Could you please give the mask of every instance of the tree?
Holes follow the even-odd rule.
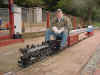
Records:
[[[94,0],[96,1],[92,0],[16,0],[16,3],[19,5],[28,7],[41,6],[46,7],[44,8],[51,11],[55,11],[57,8],[61,8],[65,13],[70,14],[74,16],[79,16],[83,18],[84,20],[88,22],[88,24],[91,24],[92,22],[92,20],[95,15],[97,11],[97,9],[100,9],[99,6],[100,8],[100,0]]]
[[[38,6],[43,6],[44,2],[43,0],[15,0],[15,3],[21,6],[31,7]]]
[[[55,11],[57,9],[57,5],[60,0],[42,0],[46,3],[45,4],[47,10]]]
[[[8,4],[4,4],[5,2],[4,1],[6,0],[0,0],[0,8],[7,7],[8,7]]]
[[[66,13],[72,13],[71,10],[72,12],[71,5],[72,0],[60,0],[57,5],[57,8],[62,8],[62,10]]]
[[[96,10],[94,10],[98,8],[96,7],[100,4],[98,4],[100,1],[96,0],[95,1],[93,0],[72,0],[72,2],[73,8],[74,8],[78,9],[80,13],[79,13],[82,18],[83,16],[84,20],[87,20],[89,25],[90,24],[92,23],[92,19],[94,15],[92,14],[96,13]]]
[[[95,0],[60,0],[58,3],[58,7],[62,8],[65,12],[69,13],[75,16],[80,16],[84,18],[84,20],[88,21],[88,24],[91,24],[92,23],[92,19],[94,15],[92,15],[96,12],[95,8],[96,10],[98,6],[99,8],[100,6],[99,7],[100,1],[98,0],[93,1]]]
[[[0,7],[2,7],[2,3],[3,5],[2,0],[0,2]]]

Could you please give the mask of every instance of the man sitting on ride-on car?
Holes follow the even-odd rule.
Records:
[[[52,34],[54,37],[54,38],[59,37],[61,37],[62,38],[60,48],[62,49],[66,47],[67,45],[66,44],[69,32],[71,26],[71,22],[69,18],[69,17],[63,15],[63,13],[61,9],[57,9],[56,13],[56,17],[52,19],[51,24],[49,29],[47,29],[45,39],[47,41],[49,41]]]

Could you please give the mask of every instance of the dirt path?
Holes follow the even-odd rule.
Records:
[[[87,39],[73,46],[58,54],[56,56],[50,57],[47,59],[38,63],[34,64],[30,67],[22,70],[18,72],[17,71],[17,75],[81,75],[79,74],[80,72],[80,71],[84,65],[85,64],[86,64],[91,55],[95,52],[96,48],[100,43],[100,31],[96,30],[98,31],[96,31],[94,36]],[[38,43],[40,42],[39,40],[43,41],[41,40],[44,38],[40,39],[42,38],[37,38],[39,39],[35,39],[30,41],[31,40],[26,41],[26,43],[30,43],[31,41],[31,44],[33,40],[34,41]],[[12,48],[13,47],[7,48],[9,47],[5,48],[4,48],[1,50],[6,49],[6,50],[0,52],[4,52],[3,53],[9,49],[9,51],[13,52],[10,50],[18,46],[12,46],[14,47]],[[0,68],[2,64],[1,63],[1,58],[2,58],[0,54]],[[23,45],[21,46],[19,43],[18,47],[19,46],[22,47]],[[17,54],[18,49],[15,51],[16,53]],[[5,58],[2,62],[3,64],[3,61],[8,62],[6,61],[5,60]],[[12,61],[11,59],[8,60]],[[1,68],[0,71],[2,71]]]
[[[19,48],[23,48],[24,47],[28,44],[30,44],[31,46],[32,43],[37,44],[43,41],[43,37],[40,38],[39,38],[28,40],[27,38],[27,41],[26,39],[24,43],[20,43],[8,46],[4,47],[0,47],[0,72],[6,72],[13,71],[17,71],[19,69],[17,65],[17,62],[20,55],[19,50]]]
[[[17,73],[17,75],[34,75],[32,74],[37,75],[78,75],[80,73],[80,69],[82,69],[82,67],[83,67],[85,63],[87,63],[88,60],[91,55],[95,52],[96,48],[100,43],[100,34],[99,36],[100,31],[96,31],[95,34],[96,35],[92,37],[85,40],[81,42],[76,45],[75,45],[72,47],[67,49],[61,53],[53,57],[48,58],[48,60],[43,61],[39,63],[35,64],[29,68],[26,69]]]

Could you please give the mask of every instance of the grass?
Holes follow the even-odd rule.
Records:
[[[93,22],[94,26],[100,27],[100,22],[94,22],[94,24]]]

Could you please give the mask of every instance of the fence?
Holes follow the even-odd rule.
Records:
[[[42,31],[45,27],[46,23],[46,11],[42,11],[42,17],[41,15],[42,19],[42,23],[37,23],[35,19],[37,18],[34,18],[35,14],[34,13],[34,8],[22,8],[22,19],[24,26],[25,30],[24,28],[24,32],[38,32]],[[37,17],[39,15],[38,13]]]
[[[24,24],[28,28],[24,30],[28,30],[26,32],[33,32],[33,31],[36,31],[36,32],[41,31],[42,29],[46,29],[46,22],[47,20],[46,19],[47,19],[47,15],[46,14],[48,13],[46,11],[43,10],[42,12],[42,24],[44,24],[42,25],[43,27],[37,25],[34,21],[34,18],[33,17],[34,17],[34,14],[33,13],[34,13],[34,9],[33,8],[25,8],[23,9],[24,11],[23,11],[24,15],[23,15],[24,18],[23,19],[25,24],[26,23],[26,25]],[[84,24],[83,20],[80,17],[75,17],[70,15],[66,15],[69,16],[69,18],[71,19],[72,26],[69,26],[72,27],[72,29],[76,29],[76,28],[82,28],[84,25],[83,24]],[[49,12],[50,13],[50,22],[55,17],[55,12]],[[38,27],[34,26],[37,25]],[[25,21],[24,19],[26,19]],[[43,25],[45,25],[44,27]],[[74,26],[76,27],[74,28]],[[34,27],[33,29],[32,27]],[[27,12],[25,13],[25,12]],[[27,14],[25,15],[25,14]],[[76,18],[74,19],[74,18]],[[75,25],[75,24],[77,24]],[[26,15],[27,15],[27,16]],[[33,30],[34,29],[34,30]]]
[[[24,23],[29,24],[38,24],[38,23],[35,23],[37,22],[33,19],[35,19],[34,16],[35,16],[34,12],[34,8],[22,8],[22,19]],[[42,23],[40,23],[41,24],[46,21],[46,11],[43,10],[42,13]],[[38,13],[38,15],[39,15],[39,14]]]
[[[9,21],[9,16],[8,9],[6,8],[0,8],[0,17],[2,20],[3,25],[7,24]]]
[[[42,19],[42,23],[38,24],[39,23],[36,23],[34,19],[35,19],[34,16],[34,8],[22,8],[22,21],[23,25],[22,23],[23,28],[22,26],[23,30],[22,28],[23,32],[27,33],[28,32],[37,32],[44,31],[46,29],[46,25],[47,15],[46,16],[47,12],[44,10],[42,10],[42,17],[41,15]],[[9,19],[8,8],[0,8],[0,17],[2,18],[3,24],[4,25],[8,23]],[[76,18],[76,27],[77,29],[80,25],[80,18]],[[56,12],[50,12],[50,21],[53,17],[54,19],[55,13]],[[73,16],[70,16],[70,18],[73,25]]]
[[[7,12],[9,12],[7,8],[0,8],[0,16],[2,23],[0,26],[0,30],[1,34],[0,32],[0,37],[9,35],[9,30],[7,29],[7,25],[9,21],[9,13]]]
[[[34,8],[22,8],[22,15],[23,29],[24,29],[23,32],[38,32],[43,30],[44,27],[45,29],[46,21],[46,11],[43,11],[42,16],[42,23],[38,24],[39,23],[36,23],[34,19],[35,19],[34,16]],[[9,21],[9,13],[8,8],[0,8],[0,17],[2,20],[2,26],[3,28],[5,24],[6,25]]]

